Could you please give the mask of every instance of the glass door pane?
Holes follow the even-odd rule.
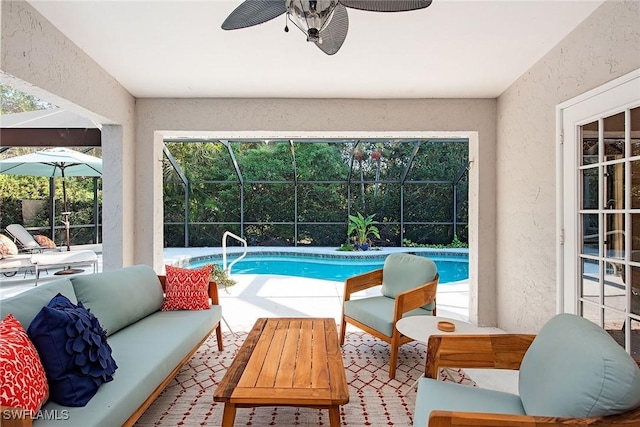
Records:
[[[579,222],[579,266],[580,276],[578,298],[579,311],[581,315],[606,329],[628,352],[638,355],[640,345],[640,107],[634,107],[580,126],[578,178],[580,187],[578,208]]]

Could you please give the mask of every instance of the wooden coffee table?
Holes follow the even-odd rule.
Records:
[[[349,395],[344,366],[334,318],[259,318],[255,324],[233,361],[214,394],[214,401],[224,403],[222,426],[233,426],[237,408],[246,408],[262,406],[294,406],[325,409],[329,410],[330,425],[336,427],[340,425],[340,413],[339,406],[348,403]]]

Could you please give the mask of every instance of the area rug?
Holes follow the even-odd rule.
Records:
[[[388,379],[388,362],[390,349],[387,344],[363,332],[348,332],[343,347],[343,356],[350,393],[350,403],[341,407],[341,421],[343,426],[412,426],[416,391],[413,386],[424,370],[425,345],[416,341],[400,347],[396,379]],[[224,333],[224,351],[218,351],[214,334],[205,342],[169,385],[137,422],[136,426],[221,426],[223,403],[213,402],[213,393],[247,335],[247,331],[234,334]],[[308,408],[284,407],[262,407],[256,408],[238,409],[234,426],[316,426],[329,425],[328,411]],[[441,379],[474,386],[474,382],[462,370],[447,369],[440,372]]]

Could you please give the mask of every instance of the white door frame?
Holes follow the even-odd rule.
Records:
[[[638,104],[640,100],[640,68],[630,73],[560,104],[556,108],[557,147],[556,182],[557,190],[556,195],[557,213],[556,217],[557,229],[557,313],[564,312],[578,314],[578,288],[579,266],[577,261],[578,247],[578,217],[576,213],[579,199],[579,183],[577,178],[578,162],[579,127],[600,117],[615,113]]]

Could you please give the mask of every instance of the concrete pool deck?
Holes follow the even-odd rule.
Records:
[[[238,284],[219,291],[224,318],[232,330],[249,330],[258,317],[327,316],[336,318],[338,324],[340,321],[344,282],[332,281],[288,276],[236,274],[231,269],[231,276]],[[449,250],[420,248],[386,248],[364,252],[339,252],[335,248],[313,247],[309,248],[293,247],[249,247],[250,253],[270,252],[301,253],[340,256],[382,256],[397,252],[416,252],[442,255],[453,252],[462,255],[467,253],[466,249]],[[468,280],[439,285],[437,296],[438,315],[464,320],[468,321]],[[221,254],[221,248],[168,248],[164,250],[165,264],[177,264],[184,263],[193,258]],[[230,247],[227,252],[234,255],[243,252],[241,247]],[[359,296],[379,294],[379,289],[373,288]]]

